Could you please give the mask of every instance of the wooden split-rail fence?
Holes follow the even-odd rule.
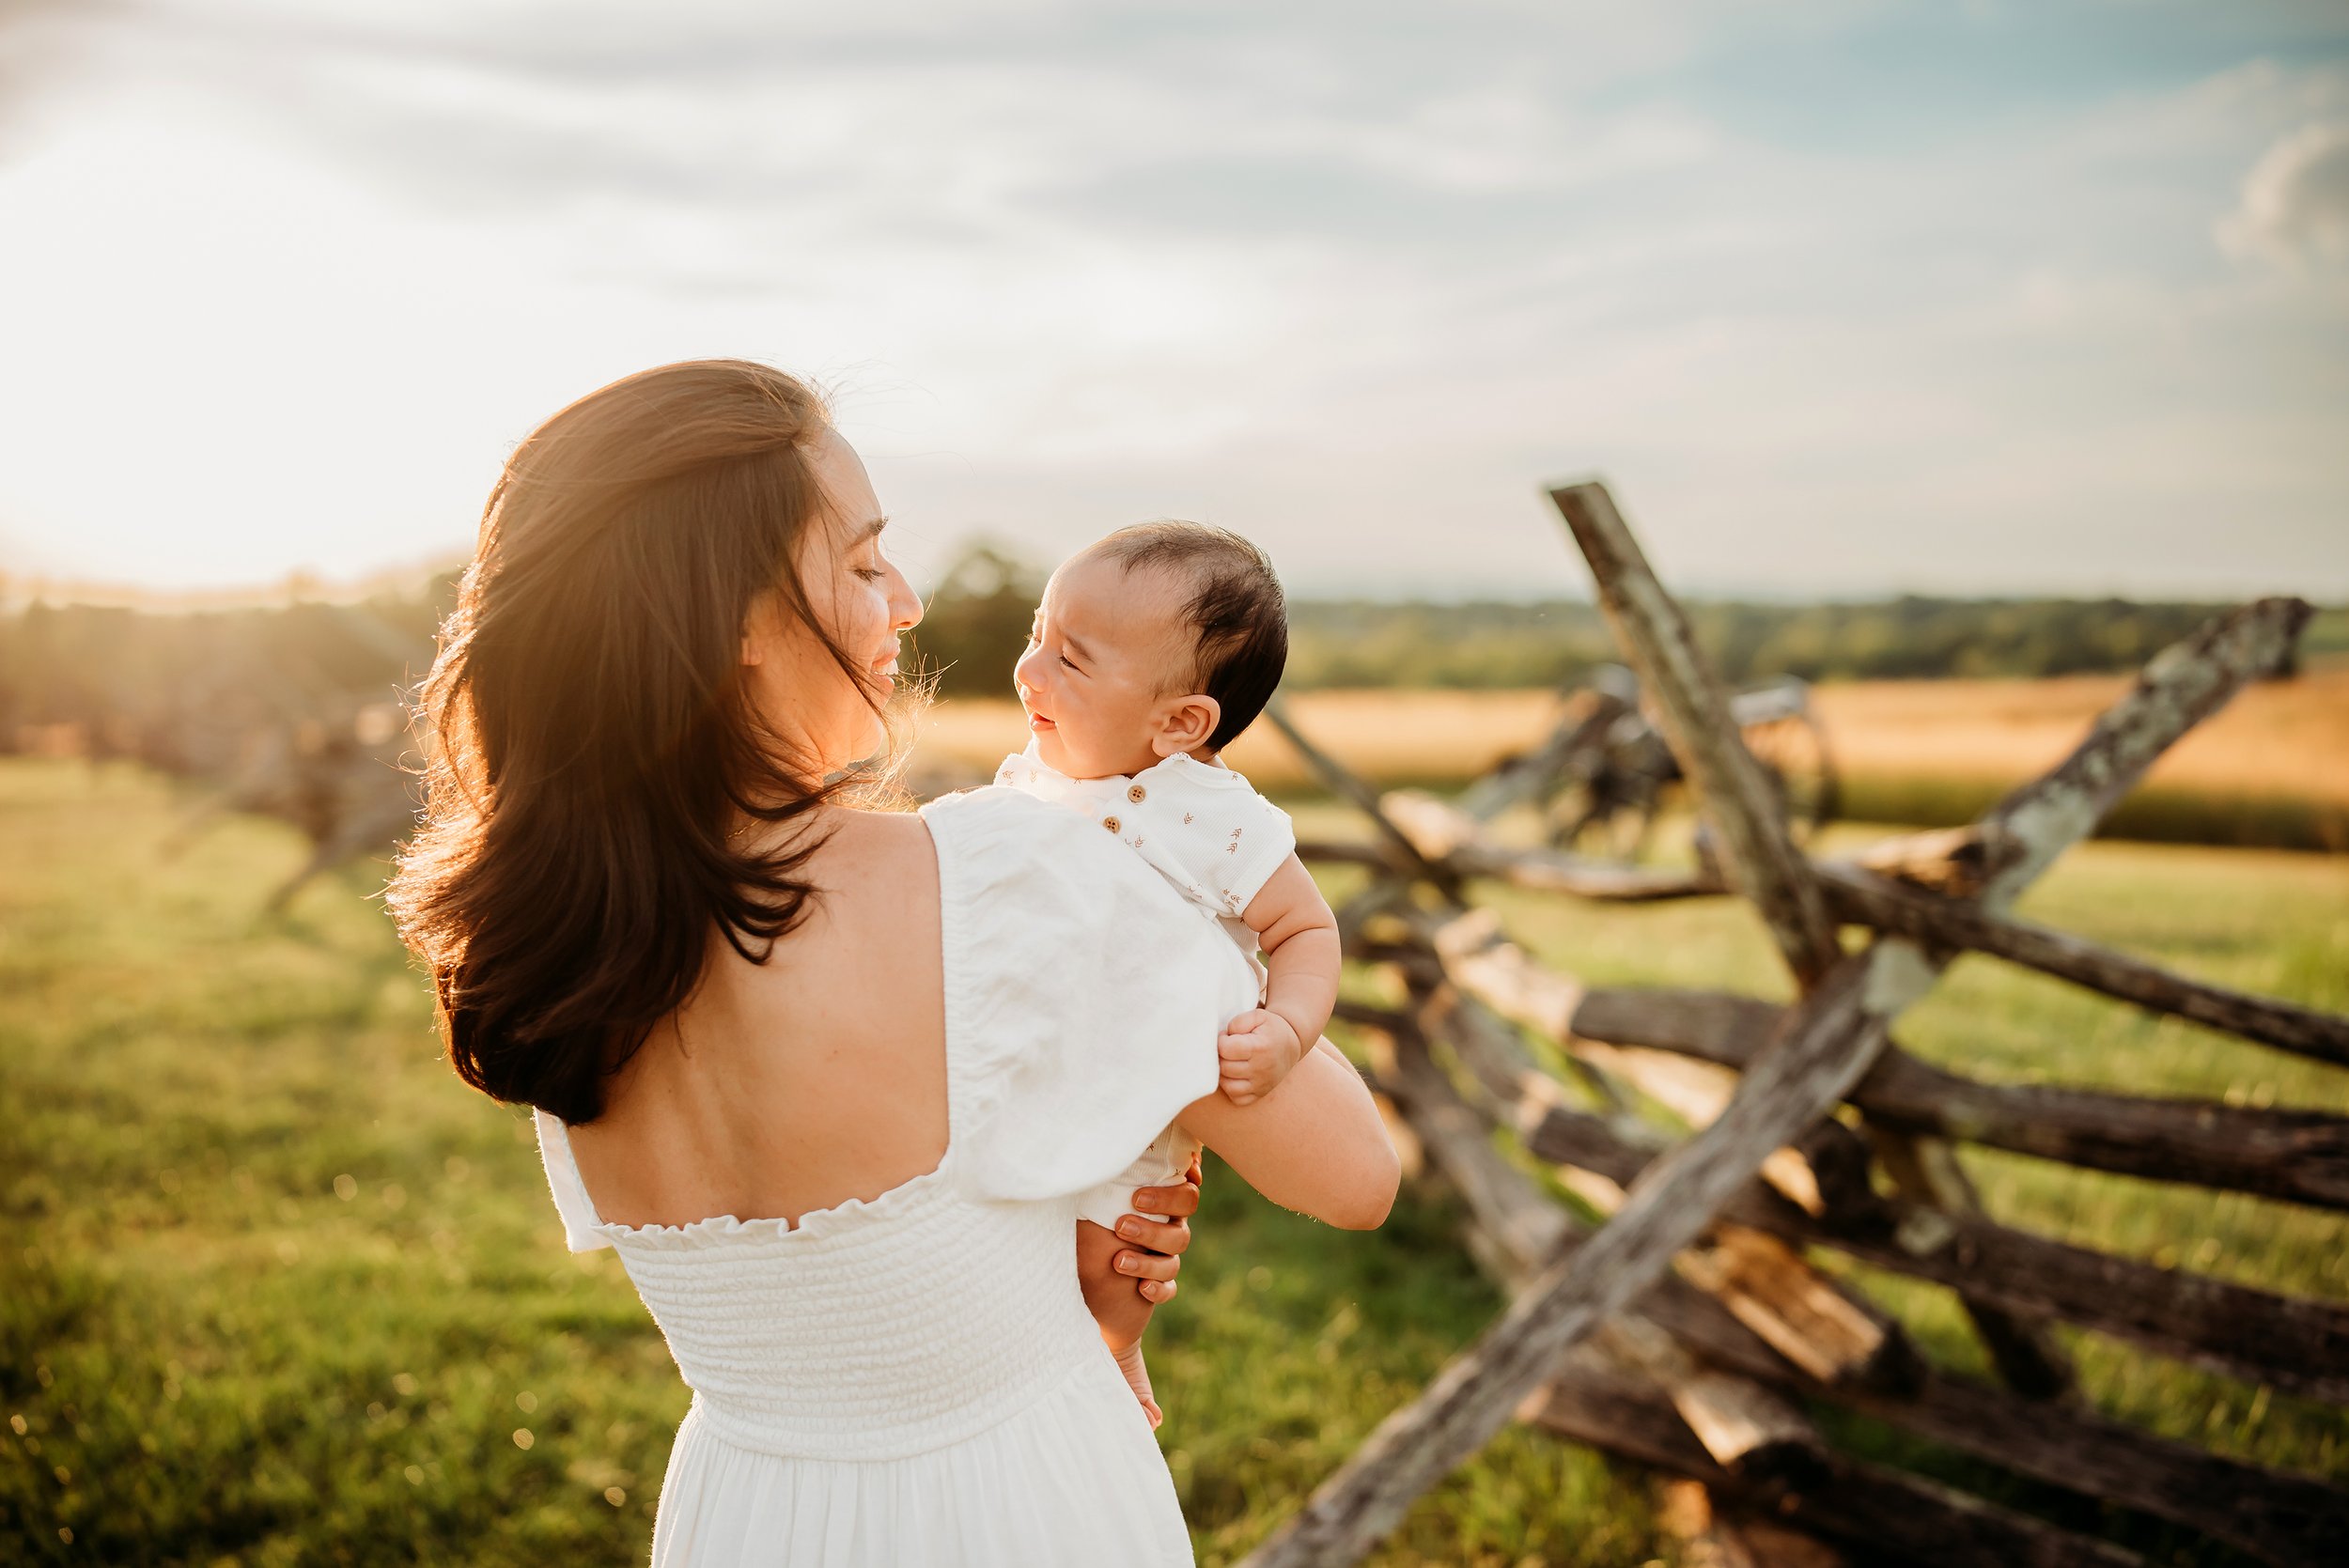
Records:
[[[1320,1568],[1361,1560],[1421,1497],[1514,1418],[1671,1474],[1701,1502],[1689,1560],[1727,1564],[1894,1561],[1999,1568],[2138,1563],[2131,1552],[1828,1442],[1810,1410],[1834,1405],[2058,1491],[2169,1522],[2268,1564],[2349,1561],[2349,1492],[2221,1455],[2099,1415],[2079,1399],[2054,1319],[2290,1395],[2349,1406],[2349,1311],[2034,1235],[1984,1215],[1951,1144],[1962,1141],[2107,1172],[2349,1209],[2349,1120],[2328,1113],[1969,1080],[1905,1053],[1896,1022],[1959,953],[1986,954],[2133,1004],[2333,1064],[2349,1065],[2349,1020],[2208,985],[2015,917],[2015,897],[2124,796],[2166,749],[2247,682],[2283,667],[2310,607],[2288,598],[2248,604],[2159,655],[2067,759],[1965,830],[1914,835],[1848,860],[1807,859],[1793,844],[1772,782],[1743,745],[1725,693],[1603,486],[1589,482],[1552,492],[1705,817],[1713,851],[1699,871],[1617,865],[1497,843],[1487,824],[1542,784],[1538,752],[1450,801],[1369,788],[1276,710],[1271,716],[1326,784],[1367,815],[1370,842],[1302,845],[1307,858],[1364,863],[1373,879],[1340,913],[1348,956],[1392,970],[1408,1004],[1340,1007],[1370,1047],[1375,1082],[1464,1202],[1474,1256],[1514,1290],[1501,1317],[1381,1426],[1251,1556],[1247,1568]],[[1601,901],[1737,894],[1757,910],[1799,990],[1786,1007],[1722,992],[1591,986],[1535,961],[1467,891],[1479,878]],[[1928,1362],[1891,1315],[1808,1260],[1819,1249],[1956,1292],[1998,1379],[1964,1376]],[[1593,1229],[1494,1142],[1498,1127],[1606,1219]],[[1678,1137],[1634,1108],[1657,1105],[1698,1130]]]

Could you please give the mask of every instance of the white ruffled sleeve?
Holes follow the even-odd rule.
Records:
[[[542,1161],[558,1215],[563,1224],[568,1251],[581,1252],[611,1247],[579,1172],[563,1122],[542,1110],[535,1110],[534,1118]]]
[[[1097,822],[1008,787],[991,786],[937,800],[924,810],[939,850],[953,1152],[972,1192],[987,1199],[1038,1200],[1079,1192],[1116,1176],[1190,1103],[1214,1091],[1219,1078],[1215,1038],[1224,1023],[1258,1000],[1253,970],[1216,924]]]

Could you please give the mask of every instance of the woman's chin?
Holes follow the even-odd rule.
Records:
[[[855,771],[875,768],[886,760],[892,744],[892,737],[885,724],[876,718],[865,728],[864,733],[851,743],[843,745],[837,753],[844,759],[833,765],[832,777],[838,777]]]

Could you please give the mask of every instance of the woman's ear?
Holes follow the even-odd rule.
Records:
[[[1209,741],[1220,720],[1220,704],[1213,698],[1201,693],[1169,699],[1159,709],[1154,724],[1151,741],[1154,752],[1162,759],[1176,753],[1193,752]]]

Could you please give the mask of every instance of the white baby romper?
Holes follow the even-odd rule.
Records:
[[[1261,999],[1265,970],[1257,956],[1257,937],[1239,916],[1294,850],[1295,839],[1290,818],[1235,770],[1178,753],[1137,773],[1078,781],[1043,763],[1033,739],[1025,752],[1006,757],[993,782],[1079,811],[1137,852],[1191,904],[1214,917],[1252,964]],[[1177,1124],[1170,1123],[1124,1172],[1080,1196],[1079,1216],[1109,1229],[1128,1212],[1134,1188],[1180,1182],[1203,1146]]]
[[[718,1216],[680,1227],[604,1222],[580,1175],[563,1123],[540,1111],[537,1121],[547,1174],[572,1249],[614,1248],[694,1393],[662,1481],[651,1555],[654,1568],[1166,1568],[1193,1561],[1173,1484],[1148,1425],[1081,1300],[1071,1241],[1077,1193],[1101,1182],[1185,1105],[1215,1090],[1217,1031],[1252,1001],[1253,977],[1222,937],[1131,855],[1068,812],[1011,790],[986,788],[937,800],[922,810],[936,846],[941,890],[948,1143],[938,1168],[880,1194],[786,1219]]]

